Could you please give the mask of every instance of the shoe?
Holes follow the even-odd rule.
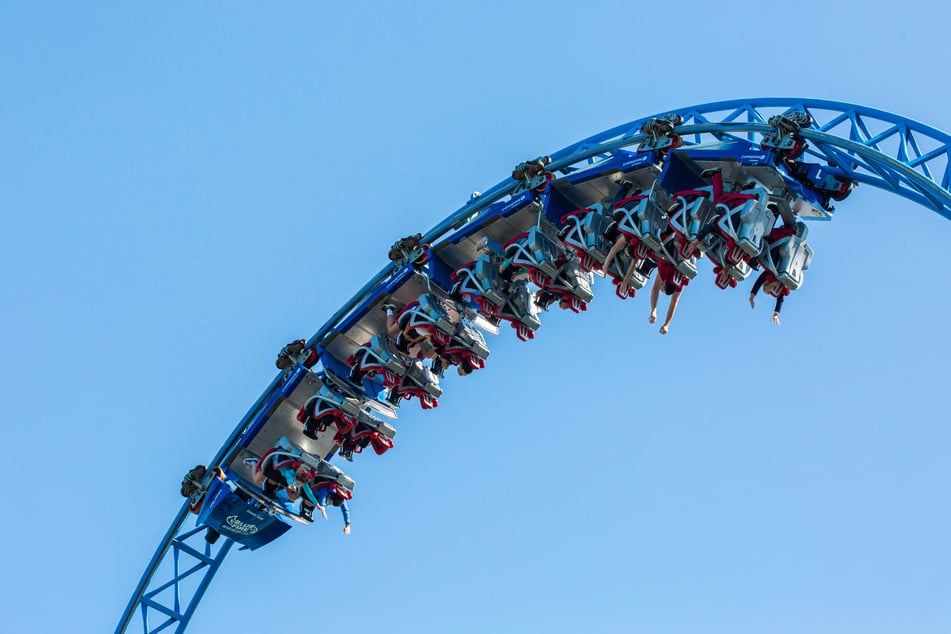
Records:
[[[381,308],[384,312],[393,311],[395,312],[396,308],[394,304],[390,303],[384,303],[381,307]]]
[[[309,507],[304,507],[302,506],[300,510],[300,516],[304,519],[308,521],[313,521],[313,508]]]
[[[204,538],[206,542],[210,544],[214,544],[218,540],[220,536],[219,532],[212,528],[208,528]]]

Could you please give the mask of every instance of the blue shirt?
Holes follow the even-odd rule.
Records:
[[[316,503],[319,506],[326,506],[330,490],[328,487],[318,487],[316,494],[316,500],[312,499],[311,501]],[[350,525],[350,517],[349,508],[346,500],[344,500],[340,507],[345,524]],[[306,484],[302,489],[309,497],[314,494],[310,486]]]

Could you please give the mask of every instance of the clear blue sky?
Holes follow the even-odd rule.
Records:
[[[754,96],[802,96],[853,102],[890,110],[950,131],[946,5],[878,3],[632,3],[530,3],[315,3],[3,4],[0,8],[0,381],[9,491],[0,524],[0,632],[110,632],[181,501],[178,485],[186,469],[209,458],[274,374],[274,353],[291,338],[308,336],[381,266],[394,238],[432,226],[469,197],[506,177],[514,164],[628,120],[691,104]],[[467,379],[452,378],[435,413],[404,406],[395,449],[384,456],[367,455],[347,469],[357,482],[352,536],[343,537],[337,520],[293,532],[258,553],[233,552],[200,607],[189,631],[262,631],[275,625],[353,632],[390,632],[937,633],[951,632],[950,417],[947,408],[949,222],[902,199],[862,186],[830,223],[811,226],[816,260],[775,328],[765,305],[750,311],[744,290],[718,291],[708,271],[688,288],[668,337],[647,324],[647,296],[622,303],[604,286],[586,315],[548,313],[535,341],[521,344],[508,332],[491,340],[489,367]]]

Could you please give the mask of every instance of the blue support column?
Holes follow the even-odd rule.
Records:
[[[201,526],[182,530],[181,522],[175,535],[164,552],[156,553],[157,561],[148,578],[141,580],[148,590],[132,600],[116,633],[124,632],[137,607],[140,612],[145,634],[154,634],[165,631],[184,632],[202,597],[233,545],[233,541],[223,537],[214,545],[205,541],[204,536],[207,529]],[[155,580],[157,572],[167,574],[167,580],[154,587],[148,584]]]

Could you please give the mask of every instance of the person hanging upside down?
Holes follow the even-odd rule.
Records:
[[[315,491],[308,485],[308,491],[312,490],[316,498],[315,502],[324,520],[328,519],[326,511],[326,507],[328,503],[333,506],[339,507],[341,511],[345,525],[343,529],[344,534],[350,534],[350,513],[346,498],[337,491],[327,486],[321,486],[311,485],[316,487]]]
[[[776,298],[773,315],[770,320],[777,325],[780,325],[780,314],[785,296],[790,291],[769,271],[764,270],[756,280],[751,290],[749,297],[749,301],[751,309],[755,308],[755,297],[761,288],[766,293]]]
[[[780,313],[785,296],[790,293],[790,289],[781,283],[770,270],[764,270],[754,283],[750,294],[749,301],[751,308],[755,308],[755,296],[760,289],[776,298],[773,315],[771,319],[776,325],[780,325]],[[771,249],[774,243],[795,234],[796,226],[781,226],[772,229],[764,240],[764,250]]]
[[[299,460],[297,456],[279,447],[274,447],[266,452],[262,458],[255,464],[252,474],[252,482],[259,485],[263,485],[264,492],[268,497],[276,498],[278,491],[283,488],[291,502],[301,499],[300,515],[306,519],[312,519],[313,510],[317,505],[317,500],[307,484],[316,474],[313,469],[309,467]],[[303,491],[304,498],[300,499]]]
[[[604,237],[605,241],[612,244],[601,266],[602,270],[607,274],[610,270],[610,266],[612,262],[621,250],[628,247],[628,242],[626,236],[617,228],[623,215],[623,210],[615,212],[613,221],[607,228],[604,233]],[[621,296],[627,296],[629,289],[630,280],[637,266],[637,259],[632,257],[631,262],[623,276],[618,282],[618,291]]]
[[[386,314],[387,333],[391,336],[395,336],[395,343],[397,349],[415,359],[436,357],[435,346],[430,332],[411,327],[408,320],[405,327],[401,327],[395,314],[395,305],[387,303],[382,306]]]
[[[683,287],[676,284],[672,281],[676,270],[671,264],[662,260],[657,264],[657,271],[651,291],[651,310],[648,323],[654,324],[657,319],[656,313],[659,296],[661,290],[670,297],[670,301],[665,321],[659,330],[660,334],[667,334],[679,302]]]
[[[639,259],[634,248],[630,245],[626,236],[620,231],[619,226],[625,214],[624,208],[615,212],[612,223],[608,226],[604,233],[604,240],[612,245],[601,266],[602,271],[610,274],[610,266],[615,257],[626,248],[632,260],[617,282],[619,295],[623,297],[628,296],[631,280],[635,272],[644,277],[649,277],[656,265],[650,258]],[[641,189],[634,189],[634,195],[640,195]]]

